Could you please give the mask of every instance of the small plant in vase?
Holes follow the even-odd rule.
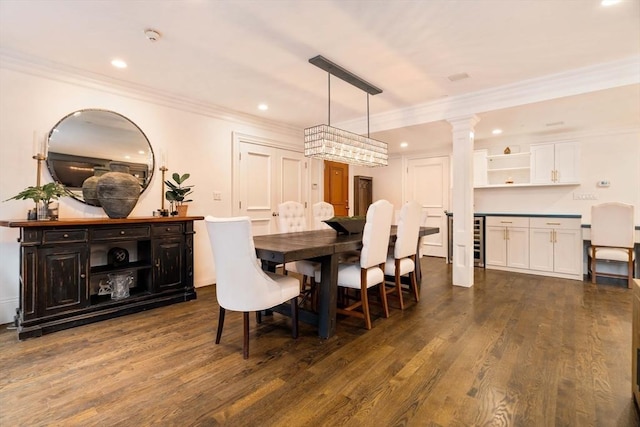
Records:
[[[41,186],[30,186],[25,189],[16,195],[6,200],[26,200],[30,199],[34,201],[36,205],[37,219],[57,219],[57,208],[54,215],[52,215],[51,203],[61,197],[69,195],[63,184],[51,182]]]
[[[186,216],[188,205],[184,204],[193,201],[185,197],[192,193],[193,186],[182,185],[190,176],[189,172],[182,175],[173,172],[172,177],[173,181],[167,179],[165,183],[169,188],[165,193],[165,198],[170,202],[171,208],[171,215]]]

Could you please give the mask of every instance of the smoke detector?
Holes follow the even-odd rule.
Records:
[[[147,29],[143,31],[148,40],[152,41],[150,42],[155,42],[160,39],[161,35],[158,31],[151,29]]]

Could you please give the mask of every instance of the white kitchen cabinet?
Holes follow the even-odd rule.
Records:
[[[529,217],[506,217],[490,216],[486,218],[486,228],[485,253],[487,266],[527,269],[529,268]]]
[[[475,150],[473,154],[473,167],[474,187],[482,187],[487,185],[487,162],[488,150],[484,149],[479,150]]]
[[[580,157],[578,142],[568,141],[566,142],[560,142],[533,144],[530,145],[531,177],[531,184],[536,184],[538,185],[579,184],[580,180]]]
[[[572,218],[550,218],[539,217],[530,219],[530,269],[544,272],[557,273],[555,276],[582,280],[582,236],[580,219]]]

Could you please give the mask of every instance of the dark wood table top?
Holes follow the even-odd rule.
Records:
[[[362,245],[362,234],[337,234],[336,231],[327,229],[258,236],[254,236],[254,243],[258,257],[263,260],[278,263],[284,263],[304,259],[309,259],[360,249]],[[420,227],[420,237],[439,233],[439,227]],[[395,236],[397,227],[392,225],[391,236]]]

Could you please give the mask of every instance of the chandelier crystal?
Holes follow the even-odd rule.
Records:
[[[309,62],[328,72],[329,76],[328,92],[329,96],[329,123],[306,128],[304,132],[304,156],[315,158],[356,165],[374,167],[388,165],[388,144],[369,138],[369,95],[380,94],[382,90],[368,83],[341,67],[319,55],[310,59]],[[361,135],[330,126],[330,78],[331,74],[367,92],[367,136]]]

